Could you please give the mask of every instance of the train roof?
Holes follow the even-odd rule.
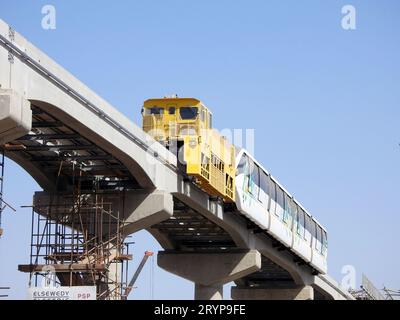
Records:
[[[168,102],[171,101],[190,102],[194,102],[197,104],[202,104],[204,107],[204,105],[199,99],[187,97],[179,98],[181,97],[165,97],[163,98],[151,98],[144,101],[144,104],[155,103],[163,102],[168,101]]]
[[[295,203],[310,217],[326,232],[328,231],[323,227],[321,223],[319,223],[317,219],[307,211],[302,204],[297,201],[292,194],[287,191],[278,181],[275,177],[273,177],[271,173],[262,166],[246,149],[240,148],[235,147],[236,151],[236,155],[238,155],[242,150],[248,156],[266,173],[267,173],[276,184],[291,198],[292,198]]]

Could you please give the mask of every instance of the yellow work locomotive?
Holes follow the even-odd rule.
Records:
[[[195,183],[212,196],[220,197],[226,202],[235,202],[235,150],[233,145],[212,128],[212,115],[208,108],[198,99],[192,98],[164,97],[166,98],[150,99],[145,101],[142,111],[143,121],[143,130],[167,147],[170,151],[177,155],[180,168],[190,177],[194,178]]]

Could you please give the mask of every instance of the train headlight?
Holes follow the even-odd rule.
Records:
[[[194,126],[184,125],[183,127],[182,125],[179,131],[179,135],[182,136],[197,136],[197,132],[195,127]]]
[[[189,140],[189,145],[191,148],[195,148],[197,145],[197,141],[193,139]]]

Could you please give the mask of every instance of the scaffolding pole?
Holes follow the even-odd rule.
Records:
[[[4,150],[2,149],[0,149],[0,237],[1,237],[3,233],[2,224],[2,213],[5,208],[5,204],[3,202],[3,193],[4,175],[4,159],[5,161]]]

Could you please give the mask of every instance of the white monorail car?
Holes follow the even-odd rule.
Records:
[[[327,273],[327,232],[270,174],[247,152],[243,148],[237,153],[236,160],[237,165],[236,178],[236,206],[239,211],[259,227],[264,230],[282,244],[293,252],[305,262],[321,273]]]

